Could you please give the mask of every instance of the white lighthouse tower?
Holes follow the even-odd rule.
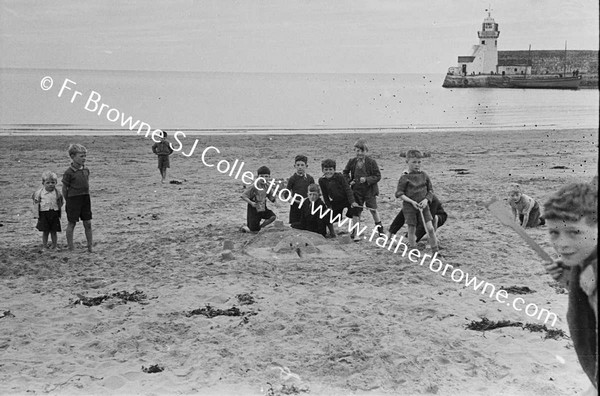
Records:
[[[448,74],[465,76],[470,75],[488,75],[497,73],[498,55],[498,51],[497,47],[499,34],[498,25],[491,16],[490,10],[488,10],[488,15],[484,20],[482,26],[482,30],[478,31],[479,43],[473,46],[471,56],[458,56],[458,67],[452,67],[448,69]]]
[[[484,20],[481,31],[478,31],[478,36],[480,41],[478,46],[482,56],[481,73],[484,74],[489,74],[496,73],[498,62],[498,51],[497,47],[499,34],[498,25],[491,16],[490,10],[488,10],[488,15]]]

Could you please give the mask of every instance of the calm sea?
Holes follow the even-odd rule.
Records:
[[[441,87],[444,75],[400,74],[300,74],[107,71],[20,69],[0,69],[0,134],[51,133],[132,133],[121,125],[122,118],[143,121],[155,129],[207,132],[221,131],[238,132],[287,131],[291,133],[302,132],[384,130],[395,131],[523,129],[554,128],[558,129],[597,128],[599,124],[599,91],[584,89],[578,91],[503,89],[446,89]],[[53,86],[47,91],[41,89],[41,79],[46,76],[53,78]],[[70,79],[60,98],[59,93],[66,79]],[[98,116],[100,104],[106,105]],[[99,103],[88,102],[89,97]]]

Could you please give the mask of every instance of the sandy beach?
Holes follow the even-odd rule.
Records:
[[[506,186],[513,181],[522,184],[525,193],[543,202],[562,185],[577,181],[590,181],[597,171],[598,130],[475,132],[201,136],[193,156],[172,155],[169,177],[182,184],[161,184],[150,138],[135,136],[1,136],[0,217],[0,394],[113,395],[147,394],[254,395],[310,394],[315,395],[562,395],[582,393],[589,385],[568,337],[545,339],[545,333],[510,326],[483,332],[466,329],[467,324],[483,319],[543,323],[366,240],[356,243],[327,242],[344,253],[336,257],[299,257],[284,260],[258,259],[243,252],[256,236],[237,231],[245,223],[246,205],[240,198],[245,183],[202,164],[202,149],[215,146],[210,162],[243,160],[246,170],[253,172],[261,165],[269,166],[274,178],[289,178],[293,173],[293,156],[307,154],[309,175],[321,177],[320,161],[332,157],[342,171],[359,136],[365,137],[382,173],[379,201],[380,212],[386,230],[401,206],[394,196],[397,181],[406,164],[398,154],[413,147],[430,153],[423,166],[450,217],[439,233],[444,261],[499,287],[528,287],[532,292],[519,296],[559,315],[555,327],[569,334],[566,321],[567,295],[544,271],[539,258],[517,235],[490,215],[484,204],[494,197],[505,199]],[[75,228],[76,250],[66,250],[64,213],[58,251],[43,250],[31,209],[31,193],[40,186],[42,171],[51,170],[61,176],[69,164],[68,143],[81,143],[88,148],[95,253],[86,253],[82,224]],[[552,252],[545,227],[527,230],[548,252]],[[269,206],[287,226],[289,206],[279,201]],[[207,306],[234,316],[192,314]],[[109,296],[97,305],[82,304],[92,297]],[[232,243],[231,256],[223,255],[223,246]],[[362,215],[370,232],[373,218]]]

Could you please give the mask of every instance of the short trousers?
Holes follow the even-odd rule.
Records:
[[[66,198],[66,210],[68,222],[73,223],[77,223],[80,219],[84,221],[92,220],[91,204],[90,195],[86,194],[87,195],[80,195]]]
[[[529,213],[529,216],[528,223],[524,226],[528,228],[536,227],[540,224],[540,220],[541,214],[538,202],[535,202],[534,206],[533,207]],[[524,215],[520,214],[519,217],[520,221],[522,222],[524,218]]]
[[[170,166],[169,156],[167,155],[158,155],[158,168],[160,169],[169,168]]]
[[[268,209],[259,212],[255,208],[248,204],[247,207],[247,224],[248,228],[252,231],[258,231],[261,229],[260,224],[261,219],[269,219],[275,216],[275,213]]]
[[[353,190],[354,194],[355,202],[360,206],[352,209],[354,215],[359,216],[362,212],[364,204],[368,208],[377,210],[377,196],[371,195],[370,191],[360,190]]]
[[[39,231],[48,232],[62,232],[60,221],[60,210],[50,210],[48,211],[39,211],[39,215],[38,220],[36,227]]]
[[[421,216],[418,209],[415,208],[411,203],[407,202],[403,202],[403,208],[402,210],[404,214],[406,224],[410,226],[417,226],[417,216]],[[428,205],[423,211],[424,219],[425,217],[425,222],[432,221],[432,218],[429,207]]]

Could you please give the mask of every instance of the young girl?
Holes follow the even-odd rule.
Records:
[[[56,189],[57,179],[57,175],[50,171],[45,171],[42,175],[42,181],[43,187],[33,193],[32,197],[34,204],[33,212],[38,221],[36,228],[42,232],[43,247],[46,248],[48,245],[48,236],[51,235],[52,245],[52,249],[55,249],[57,245],[57,232],[61,232],[60,216],[61,218],[61,208],[64,202],[62,194]]]
[[[514,183],[509,186],[509,203],[516,221],[524,228],[529,227],[536,227],[540,225],[544,225],[545,221],[540,212],[539,203],[532,198],[522,193],[521,188],[519,184]]]

